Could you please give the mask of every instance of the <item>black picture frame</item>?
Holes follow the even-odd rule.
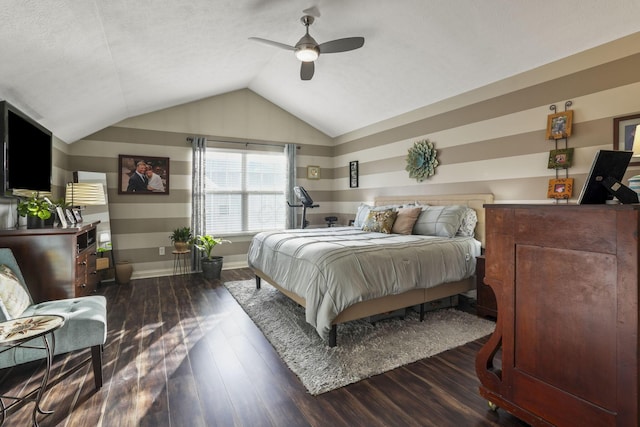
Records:
[[[351,161],[349,164],[349,184],[350,188],[358,188],[359,184],[359,162],[357,161]]]
[[[159,157],[143,155],[118,155],[118,194],[153,195],[168,195],[170,187],[170,158],[166,157]],[[153,172],[152,182],[157,182],[154,189],[149,186],[150,182],[143,183],[139,177],[139,175],[135,176],[137,167],[141,163],[151,167]]]
[[[637,126],[640,125],[640,113],[619,117],[613,119],[613,149],[616,151],[633,151],[633,142]],[[636,157],[634,162],[634,157],[628,166],[639,166],[640,164]]]

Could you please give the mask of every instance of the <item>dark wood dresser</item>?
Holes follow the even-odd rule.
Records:
[[[75,227],[62,228],[54,227],[35,229],[20,228],[4,230],[0,230],[0,247],[11,248],[22,272],[34,302],[83,296],[95,292],[97,287],[98,279],[96,268],[96,222]]]
[[[494,294],[492,288],[484,283],[485,271],[485,263],[486,259],[484,255],[482,255],[477,257],[476,262],[476,312],[479,317],[486,317],[497,318],[497,308],[496,299]]]
[[[480,394],[490,402],[533,425],[580,426],[637,426],[639,401],[638,280],[640,205],[486,205],[486,263],[485,282],[494,290],[499,314],[495,331],[477,355],[476,370],[481,383]],[[501,364],[494,360],[497,351],[501,351]]]

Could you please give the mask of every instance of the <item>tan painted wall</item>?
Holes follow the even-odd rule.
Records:
[[[334,209],[345,219],[352,216],[360,201],[370,201],[377,195],[434,194],[480,192],[493,192],[497,203],[517,202],[552,203],[547,197],[548,180],[555,177],[555,171],[547,168],[549,150],[556,148],[554,142],[545,140],[547,119],[551,103],[563,112],[565,101],[572,100],[574,113],[573,135],[568,139],[568,146],[575,149],[573,166],[568,171],[570,177],[575,178],[574,203],[580,191],[596,150],[613,148],[613,118],[640,112],[640,74],[635,71],[640,64],[640,33],[605,45],[410,113],[337,138],[334,159],[334,181],[321,190],[333,190]],[[435,175],[426,182],[418,183],[407,176],[405,159],[408,149],[417,141],[426,138],[434,142],[438,151],[439,166]],[[348,189],[348,162],[358,159],[360,168],[360,189]],[[640,168],[632,165],[627,176],[639,174]],[[564,148],[564,141],[559,141],[558,148]]]

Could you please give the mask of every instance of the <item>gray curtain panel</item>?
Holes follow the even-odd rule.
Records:
[[[205,183],[206,155],[207,139],[203,137],[192,137],[192,204],[191,227],[193,236],[202,235],[206,234],[204,209],[205,207]],[[199,251],[194,249],[191,254],[192,260],[192,271],[201,272],[201,257]]]
[[[285,195],[287,201],[292,204],[297,204],[294,193],[293,188],[296,184],[296,152],[297,146],[294,144],[285,144],[284,149],[285,156],[287,157],[287,177]],[[288,208],[286,220],[286,229],[292,229],[297,228],[297,217],[295,208]]]

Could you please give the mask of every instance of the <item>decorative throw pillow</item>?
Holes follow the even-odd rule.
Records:
[[[398,213],[393,210],[392,209],[379,211],[375,210],[371,210],[362,228],[363,231],[376,232],[390,234]]]
[[[429,206],[424,208],[414,225],[413,234],[422,235],[448,237],[454,237],[462,222],[462,218],[467,208],[466,206],[453,205],[449,206]]]
[[[367,204],[361,203],[357,211],[353,226],[355,227],[362,228],[363,225],[368,216],[370,211],[373,207]]]
[[[477,214],[475,210],[471,208],[467,208],[462,218],[461,224],[456,234],[458,236],[473,237],[475,233],[475,229],[477,222]]]
[[[419,216],[422,211],[422,207],[409,207],[405,208],[401,208],[397,210],[397,216],[392,228],[392,233],[408,235],[411,234],[415,223]]]
[[[8,320],[20,316],[30,304],[30,297],[13,272],[7,265],[0,265],[0,300],[2,303],[0,306]]]

